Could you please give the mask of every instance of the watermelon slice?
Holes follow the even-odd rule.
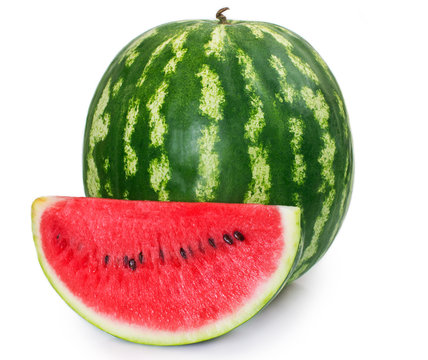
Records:
[[[134,342],[163,345],[184,344],[206,340],[226,333],[249,319],[262,309],[285,285],[299,256],[300,242],[300,209],[292,207],[245,204],[161,202],[62,197],[46,197],[35,200],[32,207],[33,235],[40,263],[49,281],[62,298],[80,315],[98,327],[113,335]]]

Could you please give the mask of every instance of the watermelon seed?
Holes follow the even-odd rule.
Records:
[[[187,256],[185,250],[182,248],[180,248],[180,255],[185,259],[187,259]]]
[[[238,231],[235,231],[233,234],[236,239],[240,241],[243,241],[245,238],[243,234]]]
[[[203,242],[199,241],[199,248],[200,252],[205,253],[205,251],[202,245],[202,243]]]
[[[229,234],[225,234],[223,235],[223,239],[227,244],[231,245],[233,244],[233,240],[230,236]]]
[[[56,239],[59,239],[60,235],[59,233],[56,237]]]
[[[133,258],[129,260],[129,266],[132,270],[133,271],[137,270],[136,269],[136,262]]]
[[[214,248],[216,248],[215,241],[214,243],[214,239],[210,238],[209,237],[208,241],[210,245]]]
[[[104,259],[104,263],[107,265],[109,261],[109,255],[106,255]]]
[[[159,256],[163,264],[164,260],[164,254],[161,248],[159,251]]]
[[[128,267],[129,259],[128,261],[128,256],[125,255],[123,261],[124,266],[127,267]]]
[[[144,259],[143,254],[141,251],[138,256],[139,256],[139,261],[142,265]]]

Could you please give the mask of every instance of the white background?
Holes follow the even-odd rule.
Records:
[[[279,1],[131,1],[77,1],[2,1],[0,27],[0,78],[1,230],[0,358],[5,359],[187,359],[392,359],[428,359],[428,298],[427,171],[428,38],[427,13],[422,6],[424,1],[377,1],[373,0],[345,1],[319,0]],[[320,53],[333,71],[342,89],[350,116],[355,152],[355,182],[352,202],[345,223],[329,252],[313,270],[287,288],[270,306],[248,322],[227,335],[212,341],[189,346],[163,347],[138,345],[114,338],[83,320],[64,303],[47,281],[38,263],[31,233],[30,208],[33,198],[44,195],[67,195],[82,196],[81,154],[86,112],[97,84],[115,54],[130,40],[147,29],[166,22],[184,19],[213,18],[218,8],[228,5],[232,9],[225,14],[231,19],[268,21],[287,27],[307,39]]]

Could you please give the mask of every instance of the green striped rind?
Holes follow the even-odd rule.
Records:
[[[345,104],[339,87],[323,59],[305,40],[287,29],[269,23],[232,21],[230,25],[221,25],[214,21],[201,20],[172,23],[160,26],[131,42],[113,61],[100,83],[89,109],[84,146],[84,182],[86,195],[118,198],[185,201],[250,202],[300,206],[302,210],[302,224],[304,236],[303,256],[294,273],[294,279],[307,271],[328,249],[341,225],[349,204],[353,175],[352,141]]]
[[[278,206],[278,211],[281,217],[284,245],[277,267],[270,278],[261,280],[252,297],[235,312],[220,319],[213,319],[212,323],[196,329],[185,329],[181,331],[162,331],[126,323],[105,315],[92,308],[88,307],[77,295],[72,293],[66,285],[58,276],[47,260],[44,254],[40,230],[40,223],[44,211],[53,206],[59,201],[66,200],[66,197],[46,197],[36,199],[32,206],[32,225],[33,237],[40,265],[52,286],[67,304],[82,317],[97,327],[117,337],[139,343],[158,345],[180,345],[204,341],[224,334],[250,319],[265,307],[279,292],[289,280],[293,269],[300,255],[301,245],[301,237],[300,210],[295,207]]]
[[[198,172],[200,177],[196,185],[195,194],[198,201],[211,201],[215,198],[219,180],[219,158],[214,148],[216,143],[220,140],[218,135],[219,127],[219,123],[223,118],[224,93],[218,75],[206,64],[204,64],[197,76],[201,78],[202,90],[199,109],[202,114],[210,119],[210,124],[201,130],[201,134],[198,141],[200,158],[199,161]]]

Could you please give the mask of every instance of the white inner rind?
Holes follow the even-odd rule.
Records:
[[[174,345],[192,343],[207,340],[224,334],[248,320],[258,312],[275,296],[285,283],[296,259],[300,241],[300,209],[295,207],[276,206],[281,216],[283,228],[282,239],[285,243],[278,267],[274,274],[266,281],[260,284],[253,296],[245,305],[232,314],[212,323],[196,329],[191,329],[184,331],[160,331],[119,321],[109,316],[98,313],[93,309],[87,306],[67,288],[65,284],[59,279],[54,270],[47,261],[42,248],[40,232],[40,220],[44,211],[57,202],[67,198],[61,197],[46,197],[35,200],[32,207],[33,234],[40,264],[46,276],[54,288],[69,306],[84,318],[101,329],[115,336],[138,343],[162,345]]]

